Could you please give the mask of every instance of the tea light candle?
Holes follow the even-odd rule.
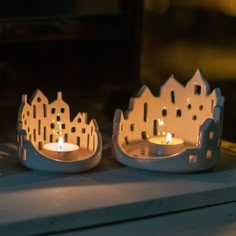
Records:
[[[43,149],[47,151],[52,152],[62,153],[75,151],[79,149],[79,146],[75,144],[69,143],[65,143],[62,137],[60,137],[58,141],[59,142],[48,143],[44,145],[43,144]]]
[[[178,138],[172,137],[171,133],[167,133],[167,135],[165,136],[158,136],[149,138],[148,143],[148,149],[150,154],[160,155],[163,156],[167,156],[175,154],[180,152],[183,150],[184,142],[181,138]]]

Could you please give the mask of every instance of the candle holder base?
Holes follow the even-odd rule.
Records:
[[[54,102],[49,103],[46,97],[40,90],[36,90],[29,104],[27,101],[27,96],[23,94],[21,104],[19,111],[17,132],[18,154],[20,161],[23,165],[31,169],[53,172],[69,173],[73,173],[85,171],[95,167],[100,161],[102,153],[102,138],[96,121],[93,119],[88,123],[86,113],[78,113],[75,118],[71,121],[70,116],[69,107],[62,99],[62,93],[58,91],[58,97]],[[65,144],[70,143],[71,146],[76,146],[80,147],[76,150],[62,152],[46,150],[43,148],[44,144],[53,143],[57,143],[60,137],[63,137]]]
[[[220,151],[223,122],[223,113],[224,101],[219,88],[215,89],[210,93],[210,89],[209,85],[203,76],[200,70],[197,70],[195,74],[185,87],[179,83],[172,77],[162,86],[159,97],[155,97],[145,84],[141,89],[137,97],[131,98],[128,110],[124,114],[121,110],[117,109],[114,116],[113,127],[113,153],[117,161],[125,165],[141,169],[151,170],[152,171],[185,173],[206,170],[215,166],[220,155]],[[183,149],[177,151],[172,155],[158,155],[158,150],[154,150],[156,154],[151,154],[148,145],[148,139],[152,137],[158,136],[162,128],[158,124],[158,120],[164,120],[169,132],[173,133],[176,137],[180,137],[184,143]]]
[[[113,137],[113,152],[118,162],[124,165],[140,169],[151,171],[175,173],[185,173],[196,172],[206,170],[211,168],[215,166],[217,158],[213,158],[209,161],[205,163],[205,156],[203,152],[198,153],[198,155],[191,155],[189,150],[193,150],[196,149],[196,145],[192,144],[187,144],[185,143],[183,148],[181,152],[170,155],[163,155],[153,154],[149,152],[148,143],[146,140],[142,140],[130,142],[128,147],[121,147],[117,141],[117,137]]]
[[[49,172],[64,173],[74,173],[83,172],[93,168],[99,163],[101,158],[102,152],[102,145],[98,146],[95,153],[91,152],[86,149],[80,149],[80,150],[65,154],[66,153],[59,153],[63,155],[58,155],[58,153],[50,154],[44,151],[39,150],[34,147],[30,141],[24,140],[24,144],[21,148],[24,154],[20,155],[20,162],[26,167],[31,169],[45,171]]]

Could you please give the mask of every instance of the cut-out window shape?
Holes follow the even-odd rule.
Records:
[[[88,133],[87,136],[87,150],[89,150],[90,137]]]
[[[38,104],[39,103],[41,102],[41,98],[39,96],[37,99]]]
[[[63,122],[63,124],[61,124],[61,128],[64,129],[66,128],[66,126]]]
[[[68,134],[66,132],[64,135],[64,142],[67,142],[68,140]]]
[[[148,136],[146,132],[147,131],[142,131],[141,134],[142,139],[145,140],[149,137]]]
[[[165,108],[163,108],[162,112],[162,116],[165,116],[163,117],[167,116],[167,109]]]
[[[153,122],[153,135],[156,136],[157,134],[157,127],[158,121],[155,119]]]
[[[36,105],[33,105],[33,118],[36,118]]]
[[[209,133],[209,138],[211,141],[214,137],[214,132],[212,131],[210,132]]]
[[[197,116],[195,115],[193,115],[192,118],[194,121],[197,120]]]
[[[80,137],[78,135],[77,140],[77,145],[80,146]]]
[[[188,110],[191,110],[192,107],[191,104],[188,104],[187,107]]]
[[[46,117],[47,115],[47,113],[46,104],[43,104],[43,116]]]
[[[55,124],[53,123],[50,124],[51,129],[54,129],[55,128]]]
[[[56,118],[57,121],[60,121],[60,115],[57,115]]]
[[[65,112],[65,108],[61,108],[60,110],[62,114],[63,113]]]
[[[194,85],[194,94],[199,95],[201,94],[201,86],[199,85]]]
[[[130,130],[133,131],[134,131],[134,124],[131,124],[130,126]]]
[[[39,151],[41,148],[42,150],[42,144],[41,140],[38,144]]]
[[[175,104],[175,94],[173,89],[171,92],[171,100],[172,104]]]
[[[72,127],[71,130],[72,133],[75,133],[76,131],[76,127]]]
[[[199,108],[199,110],[203,110],[203,105],[200,105]]]
[[[77,122],[80,123],[81,123],[82,119],[81,121],[81,118],[78,118]]]
[[[26,149],[24,149],[23,152],[23,160],[26,161],[27,159],[26,153]]]
[[[176,112],[176,117],[181,117],[182,116],[182,112],[181,109],[177,109]]]
[[[34,129],[33,132],[33,139],[35,143],[36,141],[36,129]]]
[[[127,146],[129,144],[128,137],[126,136],[125,135],[124,140]]]
[[[43,136],[45,142],[46,140],[47,134],[46,130],[47,130],[45,126],[44,127]]]
[[[144,111],[143,116],[144,122],[147,122],[148,108],[148,104],[146,101],[144,104],[144,110],[143,108]]]
[[[197,159],[196,155],[190,155],[189,158],[189,163],[196,163]]]
[[[208,150],[206,154],[206,158],[209,159],[213,158],[212,157],[212,150]]]
[[[85,133],[87,131],[85,130],[87,129],[83,128],[81,129],[82,133]]]
[[[52,114],[55,114],[56,110],[55,108],[52,108],[51,111]]]
[[[38,120],[38,134],[41,135],[41,120]]]

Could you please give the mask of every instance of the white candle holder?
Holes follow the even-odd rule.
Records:
[[[145,84],[141,89],[137,97],[130,99],[130,104],[128,110],[123,114],[122,110],[117,109],[114,116],[113,127],[113,152],[117,160],[121,163],[125,165],[137,168],[155,171],[184,173],[205,170],[211,168],[215,165],[220,154],[220,150],[222,134],[223,120],[224,97],[222,96],[219,88],[214,89],[210,94],[210,87],[208,83],[204,78],[200,70],[197,70],[195,74],[189,82],[184,86],[175,80],[173,76],[162,86],[158,97],[155,97]],[[176,139],[183,140],[184,144],[177,152],[170,155],[161,155],[162,150],[158,149],[159,142],[156,146],[151,142],[151,138],[155,138],[160,139],[165,132],[170,132]],[[164,121],[165,125],[164,129],[159,123],[159,120]],[[165,145],[169,148],[168,143],[164,143],[163,150]],[[182,145],[180,140],[178,145]],[[169,151],[176,150],[170,148]]]
[[[61,92],[58,92],[56,100],[49,104],[47,97],[39,90],[36,90],[29,104],[27,101],[27,95],[23,95],[18,114],[17,133],[18,153],[21,163],[27,167],[33,169],[56,172],[72,173],[84,171],[94,167],[100,162],[102,151],[102,140],[96,120],[92,119],[88,124],[86,113],[78,113],[72,121],[70,119],[70,112],[68,104],[63,101]],[[59,142],[59,146],[58,150],[55,146]],[[62,145],[60,142],[61,138],[63,143]]]

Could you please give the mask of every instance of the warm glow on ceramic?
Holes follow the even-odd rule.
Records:
[[[158,118],[158,128],[159,126],[158,131],[158,135],[165,135],[166,133],[165,129],[164,131],[165,125],[165,123],[163,119],[161,118],[162,119]]]
[[[161,127],[162,126],[165,124],[163,119],[158,118],[160,119],[158,119],[158,123]]]
[[[68,152],[75,151],[79,149],[79,146],[75,144],[69,143],[65,143],[62,137],[60,137],[58,141],[59,142],[49,143],[48,143],[44,145],[43,146],[44,149],[49,151],[60,152]]]

